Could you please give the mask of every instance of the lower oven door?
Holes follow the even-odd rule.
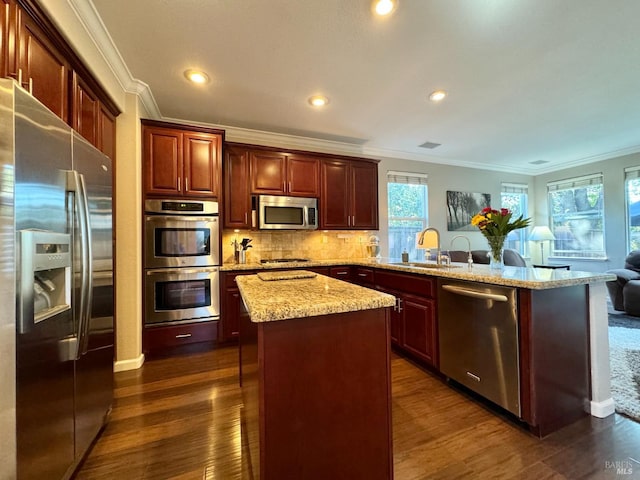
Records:
[[[150,269],[145,271],[145,326],[189,323],[203,321],[218,320],[220,315],[219,300],[219,267],[200,268]]]

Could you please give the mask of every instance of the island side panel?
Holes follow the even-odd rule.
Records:
[[[260,381],[258,363],[258,330],[256,324],[252,323],[243,303],[241,303],[239,322],[239,382],[242,389],[242,395],[243,405],[241,409],[241,445],[243,460],[246,465],[251,479],[260,479],[260,419],[259,415],[260,409],[260,392],[259,387]]]
[[[389,309],[375,309],[299,319],[258,323],[260,366],[262,409],[260,413],[264,430],[261,436],[262,479],[304,478],[308,480],[334,478],[393,479],[391,416]]]
[[[589,355],[589,317],[587,288],[585,284],[546,290],[520,290],[521,380],[523,418],[540,437],[571,423],[585,415],[590,396]]]

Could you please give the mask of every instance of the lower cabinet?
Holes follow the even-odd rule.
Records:
[[[187,324],[153,327],[147,327],[143,330],[144,350],[145,354],[151,354],[156,353],[165,354],[175,348],[200,343],[213,343],[217,341],[218,337],[218,321],[207,321]]]
[[[223,342],[237,341],[239,333],[239,325],[242,299],[235,280],[238,275],[256,274],[256,271],[243,271],[240,273],[236,272],[230,273],[222,273],[221,283],[222,287],[221,298],[221,324],[219,340]]]
[[[438,366],[438,340],[435,280],[429,277],[396,273],[383,270],[376,270],[375,275],[376,288],[396,297],[396,305],[392,311],[390,324],[392,344],[404,352],[425,364],[437,368]]]

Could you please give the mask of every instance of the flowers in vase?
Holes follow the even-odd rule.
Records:
[[[505,208],[498,210],[487,207],[473,217],[471,221],[472,225],[477,226],[485,237],[506,237],[508,233],[514,230],[527,227],[530,224],[531,218],[525,218],[521,215],[516,219],[512,221],[512,212]]]

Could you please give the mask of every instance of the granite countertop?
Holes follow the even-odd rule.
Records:
[[[492,271],[487,264],[474,264],[470,271],[465,263],[452,263],[451,267],[441,268],[424,268],[401,264],[397,259],[381,258],[383,259],[347,259],[313,260],[306,262],[262,264],[258,263],[236,264],[226,264],[221,267],[221,271],[266,270],[275,269],[321,267],[354,265],[430,276],[456,279],[537,290],[604,282],[616,279],[615,275],[606,273],[587,272],[570,270],[560,270],[526,267],[515,267],[507,266],[501,271]]]
[[[237,277],[236,281],[252,322],[264,322],[349,312],[395,306],[395,297],[384,293],[318,274],[299,279],[301,270],[291,272],[291,278],[279,280],[263,280],[257,275],[245,275]],[[286,277],[285,272],[281,272],[281,276]]]

